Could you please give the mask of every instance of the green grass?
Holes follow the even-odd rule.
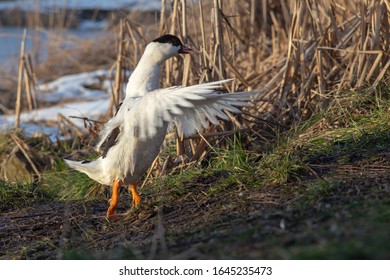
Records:
[[[59,199],[76,199],[85,198],[89,194],[96,194],[96,190],[100,190],[100,186],[86,175],[84,174],[70,169],[61,158],[57,158],[57,163],[54,168],[54,169],[44,173],[42,180],[42,186],[49,189],[52,189],[53,191]]]
[[[33,184],[11,184],[0,180],[0,210],[4,211],[7,209],[18,209],[16,208],[27,206],[34,203],[42,202],[51,200],[53,197],[51,193],[43,189],[40,185],[32,183]]]
[[[363,92],[353,92],[345,93],[342,97],[335,99],[330,107],[285,133],[281,133],[272,148],[263,154],[257,166],[257,170],[264,183],[271,184],[281,184],[298,180],[303,176],[307,175],[307,165],[316,161],[326,161],[341,164],[350,163],[356,157],[363,156],[369,159],[376,160],[375,155],[380,152],[388,151],[390,147],[390,91],[388,86],[382,85],[377,88],[368,89]]]
[[[250,172],[254,172],[253,161],[253,156],[250,151],[244,148],[241,134],[235,134],[232,139],[228,139],[228,146],[225,148],[217,150],[213,150],[215,151],[208,165],[217,170],[229,170],[233,172],[243,173]]]
[[[24,183],[22,178],[17,183],[8,183],[0,180],[0,207],[4,208],[15,208],[25,206],[39,202],[56,199],[61,200],[69,200],[93,197],[100,193],[100,186],[85,175],[69,169],[64,162],[62,158],[69,154],[72,150],[80,145],[79,141],[51,143],[46,137],[38,138],[28,138],[21,131],[16,134],[25,141],[27,145],[43,158],[47,165],[41,171],[41,177],[39,183]],[[6,158],[16,145],[8,134],[0,134],[0,152],[2,159]],[[91,156],[95,156],[92,152]],[[16,133],[12,131],[9,133]]]

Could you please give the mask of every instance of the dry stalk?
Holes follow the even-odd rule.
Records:
[[[23,154],[33,170],[40,180],[41,176],[41,175],[33,160],[31,159],[30,154],[32,153],[31,150],[27,144],[15,134],[10,134],[11,137]]]
[[[111,104],[109,108],[111,109],[111,114],[109,115],[113,116],[115,113],[116,108],[118,108],[120,102],[121,102],[123,95],[123,82],[122,78],[123,60],[122,55],[123,57],[124,37],[124,24],[122,20],[119,25],[119,34],[118,49],[116,63],[115,78],[114,82],[112,95]]]
[[[15,117],[16,119],[15,124],[15,128],[19,128],[20,124],[20,116],[22,105],[22,94],[23,74],[24,57],[25,49],[25,44],[27,32],[27,29],[24,29],[23,38],[21,44],[21,51],[19,59],[18,78],[17,96],[16,100],[15,109]]]

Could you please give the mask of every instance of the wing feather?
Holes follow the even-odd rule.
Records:
[[[221,84],[231,80],[220,81],[184,87],[173,87],[152,91],[140,97],[125,99],[122,105],[115,116],[105,126],[101,134],[101,140],[98,145],[98,149],[104,143],[105,139],[109,138],[113,130],[120,126],[125,133],[133,133],[142,140],[146,140],[155,136],[159,127],[161,127],[166,123],[174,123],[178,128],[179,132],[187,136],[195,133],[201,129],[209,127],[209,122],[216,125],[219,124],[218,118],[228,120],[230,119],[224,111],[228,111],[234,113],[241,113],[239,107],[247,106],[249,101],[253,98],[256,92],[218,93],[215,91],[220,88]]]

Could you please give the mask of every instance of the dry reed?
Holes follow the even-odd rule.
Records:
[[[37,108],[37,103],[35,95],[35,90],[36,80],[33,69],[30,54],[25,52],[25,45],[27,33],[26,28],[24,31],[23,38],[21,44],[21,51],[19,59],[18,77],[17,94],[15,106],[15,128],[19,128],[20,122],[20,117],[22,105],[22,92],[23,88],[25,89],[28,108],[30,112],[35,108]]]
[[[163,7],[161,14],[166,16],[160,19],[159,35],[171,31],[176,31],[178,19],[185,17],[186,26],[193,22],[192,27],[181,33],[183,39],[195,45],[203,54],[193,61],[190,67],[189,62],[180,58],[166,63],[166,76],[162,80],[163,87],[181,82],[192,83],[235,77],[235,82],[227,87],[228,91],[259,89],[261,96],[244,115],[246,127],[250,127],[256,138],[261,141],[263,132],[272,124],[277,124],[278,129],[285,129],[309,117],[325,107],[328,100],[337,97],[342,91],[355,90],[364,85],[375,85],[380,81],[389,78],[390,54],[389,3],[383,0],[361,1],[334,1],[330,0],[316,1],[222,1],[215,0],[209,2],[199,1],[198,6],[189,4],[184,8],[185,1],[171,1],[172,6],[170,15]],[[187,162],[195,161],[204,157],[208,148],[206,139],[192,139],[177,142],[177,156],[187,155]],[[225,124],[220,128],[212,127],[205,135],[217,134],[232,130]],[[186,78],[182,79],[182,72],[175,69],[191,69],[190,75],[184,71]]]
[[[265,131],[270,127],[287,128],[309,117],[326,106],[328,100],[347,90],[357,89],[365,85],[374,85],[381,81],[389,79],[390,53],[389,2],[385,0],[353,0],[257,1],[253,0],[239,1],[230,0],[198,1],[174,0],[170,2],[163,0],[159,22],[143,25],[129,16],[121,20],[113,29],[116,38],[105,39],[97,44],[96,40],[78,49],[61,50],[61,55],[50,56],[46,64],[47,69],[51,69],[50,63],[68,70],[78,68],[86,70],[97,66],[90,62],[99,56],[99,65],[110,65],[115,70],[111,111],[112,115],[123,96],[123,83],[127,81],[129,70],[134,68],[147,42],[164,33],[174,33],[203,53],[194,59],[179,57],[165,62],[161,86],[165,87],[177,84],[191,84],[227,78],[236,78],[234,82],[226,86],[227,91],[258,89],[262,96],[243,114],[244,127],[224,123],[220,128],[213,126],[200,138],[177,139],[177,155],[183,166],[207,156],[209,140],[218,139],[211,145],[219,145],[220,139],[239,129],[246,129],[262,142],[269,134]],[[155,161],[154,169],[159,174],[164,173],[169,163],[176,161],[168,158]],[[116,39],[116,49],[111,48]]]

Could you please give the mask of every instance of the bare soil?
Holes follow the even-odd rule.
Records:
[[[301,180],[278,186],[250,186],[241,189],[234,185],[216,193],[210,192],[210,187],[227,176],[223,171],[207,176],[200,176],[185,183],[177,201],[165,201],[160,198],[172,194],[168,186],[163,186],[158,190],[142,189],[143,205],[129,210],[131,198],[126,192],[122,192],[117,221],[108,221],[105,216],[108,203],[103,198],[86,201],[50,201],[36,202],[20,209],[14,208],[4,209],[0,216],[0,259],[7,259],[250,259],[390,259],[390,163],[388,151],[377,156],[381,163],[381,169],[376,163],[364,164],[360,158],[348,166],[326,162],[313,166],[323,179],[305,175]]]

